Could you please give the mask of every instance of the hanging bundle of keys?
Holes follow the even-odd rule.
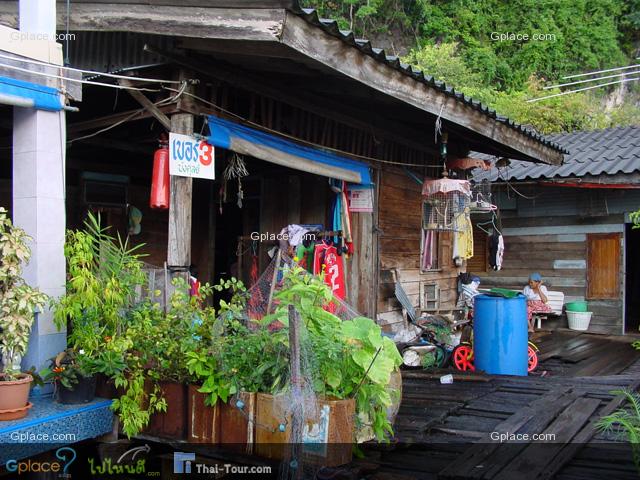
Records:
[[[246,165],[241,155],[234,152],[223,173],[224,181],[224,197],[226,201],[227,181],[233,179],[237,179],[238,183],[237,202],[238,207],[242,208],[243,204],[242,204],[244,196],[242,186],[241,179],[249,175]]]

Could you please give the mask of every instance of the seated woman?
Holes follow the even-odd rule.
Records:
[[[547,291],[546,287],[542,283],[542,279],[540,273],[532,273],[529,277],[528,285],[524,288],[523,293],[527,300],[527,315],[529,332],[533,332],[533,313],[550,313],[552,310],[548,304]]]

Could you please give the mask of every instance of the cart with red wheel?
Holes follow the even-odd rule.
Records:
[[[475,371],[474,360],[473,347],[471,342],[464,342],[455,347],[452,353],[452,361],[455,368],[460,371]],[[528,366],[527,370],[529,373],[535,370],[538,365],[538,357],[537,353],[539,349],[533,342],[529,341],[528,344]]]

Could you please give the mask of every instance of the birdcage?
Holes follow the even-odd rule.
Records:
[[[471,182],[471,194],[470,207],[471,213],[481,213],[495,211],[498,207],[492,203],[491,183],[488,179],[484,179],[479,182]]]
[[[471,196],[470,182],[462,180],[453,180],[446,178],[434,180],[425,180],[423,185],[422,194],[424,198],[423,203],[423,229],[430,230],[446,231],[447,230],[454,231],[462,228],[461,215],[469,215],[469,203]]]

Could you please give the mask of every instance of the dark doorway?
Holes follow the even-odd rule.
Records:
[[[640,325],[640,229],[633,229],[631,224],[626,224],[625,249],[625,255],[626,259],[625,264],[625,286],[625,331],[628,333],[638,333]]]

